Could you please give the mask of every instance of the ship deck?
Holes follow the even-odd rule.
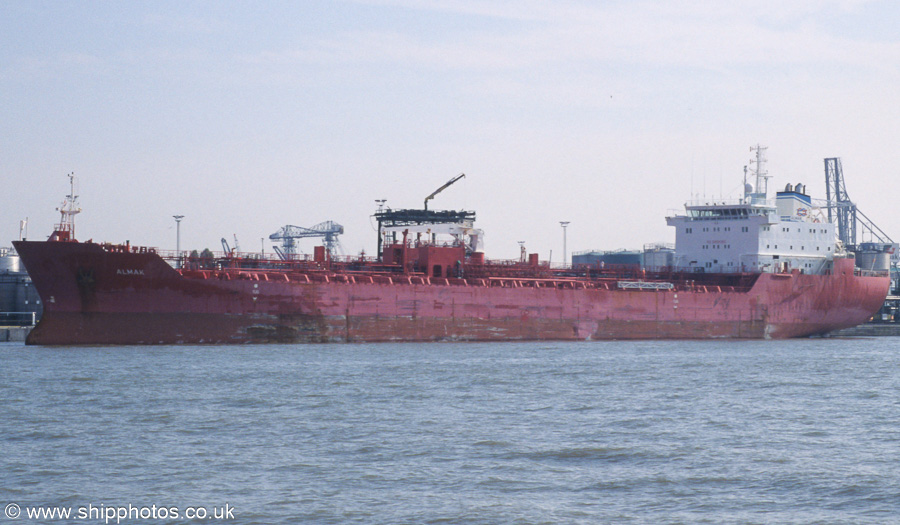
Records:
[[[520,288],[674,291],[685,291],[718,293],[725,292],[740,293],[750,291],[760,274],[752,273],[714,274],[679,271],[670,268],[646,269],[631,265],[579,266],[564,268],[552,268],[546,263],[534,265],[517,261],[488,261],[478,264],[468,263],[461,265],[456,277],[432,277],[420,272],[406,270],[396,265],[385,265],[374,259],[360,258],[343,258],[325,261],[316,261],[306,257],[290,260],[264,259],[257,254],[250,256],[231,256],[177,259],[173,254],[159,254],[186,279],[246,280],[268,282],[372,284]]]

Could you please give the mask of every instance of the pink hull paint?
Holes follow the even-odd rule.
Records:
[[[715,276],[698,276],[698,281],[647,279],[651,282],[672,282],[672,290],[619,290],[616,280],[592,277],[548,279],[486,277],[460,279],[430,279],[421,275],[392,275],[339,270],[297,271],[257,270],[175,270],[154,252],[116,251],[94,243],[26,241],[14,243],[44,303],[44,316],[26,343],[47,345],[385,341],[464,341],[745,338],[788,338],[821,334],[863,323],[881,307],[889,288],[888,275],[861,275],[854,270],[852,259],[834,259],[834,271],[823,276],[798,273],[745,275],[747,287],[722,286]]]

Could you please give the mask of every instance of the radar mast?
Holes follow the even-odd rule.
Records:
[[[756,159],[751,159],[750,163],[753,167],[751,173],[755,176],[756,180],[754,188],[754,192],[750,194],[752,204],[764,204],[767,198],[767,182],[770,177],[765,167],[766,160],[765,153],[768,147],[757,144],[757,146],[749,148],[751,152],[756,151]]]
[[[69,240],[74,240],[75,227],[74,216],[81,212],[81,208],[78,205],[78,196],[75,191],[75,177],[73,172],[67,175],[70,180],[70,191],[61,205],[57,210],[61,213],[60,223],[58,224],[52,240],[64,241]]]

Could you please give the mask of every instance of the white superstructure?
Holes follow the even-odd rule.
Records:
[[[718,201],[686,203],[685,214],[667,217],[667,224],[676,228],[676,242],[674,266],[697,271],[714,272],[783,272],[798,269],[804,273],[823,273],[829,269],[836,249],[834,225],[826,222],[824,216],[805,192],[805,184],[787,185],[784,191],[777,193],[774,201],[768,198],[757,176],[757,191],[745,183],[745,198],[735,202]],[[757,170],[764,160],[757,147]]]

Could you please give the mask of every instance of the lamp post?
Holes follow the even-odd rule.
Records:
[[[181,263],[180,238],[180,223],[184,216],[182,215],[174,215],[173,217],[176,222],[176,253],[178,269],[183,265]]]
[[[560,224],[563,229],[563,267],[567,267],[567,248],[566,244],[567,238],[566,234],[567,230],[567,227],[570,223],[570,221],[560,221]]]

